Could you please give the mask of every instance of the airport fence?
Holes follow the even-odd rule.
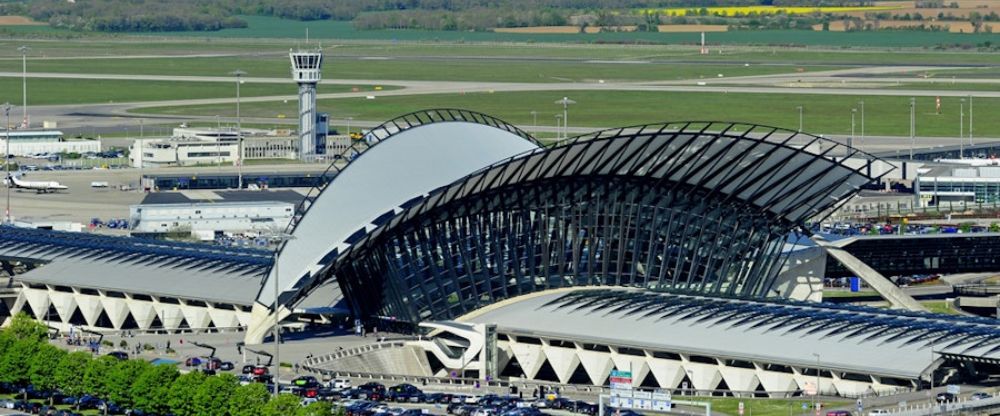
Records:
[[[908,405],[900,406],[895,409],[888,410],[890,415],[895,416],[914,416],[937,415],[958,415],[981,414],[996,414],[992,411],[986,412],[987,409],[995,409],[1000,407],[1000,393],[984,398],[977,399],[967,398],[960,398],[956,400],[942,403],[922,403],[914,405]]]

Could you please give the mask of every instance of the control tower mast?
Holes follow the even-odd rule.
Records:
[[[316,87],[321,78],[322,53],[319,49],[313,51],[294,51],[290,52],[293,80],[298,83],[298,99],[299,103],[298,112],[299,159],[304,161],[311,160],[316,154],[325,152],[325,135],[318,135],[316,129],[317,112],[316,107]],[[321,136],[324,143],[319,143]]]

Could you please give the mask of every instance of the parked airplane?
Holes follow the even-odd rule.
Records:
[[[35,190],[39,194],[43,193],[56,192],[62,190],[68,190],[68,187],[57,182],[53,181],[24,181],[19,179],[18,176],[12,174],[4,181],[5,185],[10,186],[11,182],[13,183],[13,188],[20,189]]]

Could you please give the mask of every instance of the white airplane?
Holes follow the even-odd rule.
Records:
[[[51,192],[53,193],[62,190],[68,190],[68,187],[57,182],[53,181],[23,181],[18,178],[18,176],[12,174],[4,182],[8,187],[13,182],[13,188],[20,189],[35,190],[38,194]]]

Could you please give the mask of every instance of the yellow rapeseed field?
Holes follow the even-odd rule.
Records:
[[[729,16],[756,14],[767,15],[781,13],[792,15],[797,14],[826,13],[870,12],[900,9],[902,6],[880,6],[858,7],[795,7],[773,6],[740,6],[736,7],[710,7],[706,8],[708,15]],[[701,8],[666,8],[664,9],[646,9],[641,11],[646,14],[657,13],[667,16],[676,16],[699,15]]]

